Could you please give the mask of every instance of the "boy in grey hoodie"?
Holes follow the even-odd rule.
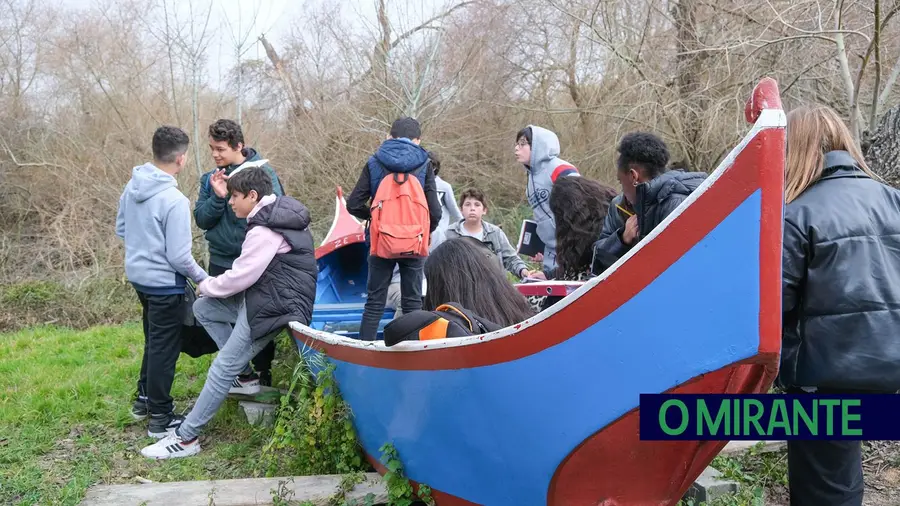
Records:
[[[116,223],[116,234],[125,241],[125,274],[134,287],[142,306],[143,329],[145,340],[137,397],[132,408],[132,416],[139,420],[151,416],[147,435],[159,439],[178,426],[183,418],[174,414],[170,392],[181,347],[181,331],[187,308],[185,302],[186,277],[199,283],[209,276],[192,257],[191,211],[188,199],[178,189],[175,177],[185,166],[189,139],[185,132],[175,127],[163,126],[155,131],[152,141],[154,162],[135,167],[120,199]]]

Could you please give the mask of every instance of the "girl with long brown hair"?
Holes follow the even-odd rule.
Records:
[[[534,315],[525,297],[515,289],[507,279],[494,254],[477,240],[469,237],[448,239],[430,254],[425,264],[425,277],[427,281],[427,289],[423,309],[432,310],[444,303],[456,302],[469,309],[488,320],[503,327],[519,323]]]
[[[828,107],[818,105],[795,108],[787,117],[787,153],[785,171],[785,213],[783,261],[783,345],[778,384],[789,393],[893,393],[900,390],[900,192],[882,183],[868,168],[857,143],[837,113]],[[793,440],[788,442],[788,460],[791,506],[824,505],[861,506],[864,489],[860,441],[840,440],[829,441]]]

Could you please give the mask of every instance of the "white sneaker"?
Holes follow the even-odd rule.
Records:
[[[174,431],[155,443],[142,449],[141,454],[147,458],[156,459],[162,459],[186,457],[192,456],[198,454],[201,449],[199,442],[199,438],[195,438],[192,442],[185,443],[178,434]]]
[[[259,393],[261,389],[259,377],[254,373],[248,376],[236,376],[228,393],[230,394],[254,395]]]

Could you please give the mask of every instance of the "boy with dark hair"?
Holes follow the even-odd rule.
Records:
[[[605,268],[622,256],[642,238],[646,236],[687,198],[707,177],[706,173],[666,169],[670,153],[662,139],[653,134],[645,132],[633,132],[624,136],[618,145],[617,173],[623,192],[611,202],[599,239],[594,245],[594,263]]]
[[[535,125],[530,125],[517,133],[514,151],[517,161],[523,164],[528,174],[526,194],[537,225],[537,234],[546,247],[544,253],[536,255],[536,261],[542,261],[544,277],[552,278],[556,270],[556,236],[554,218],[549,205],[549,198],[553,184],[560,177],[580,175],[576,167],[559,157],[560,151],[559,139],[554,132]]]
[[[434,174],[427,151],[420,147],[421,127],[415,119],[404,116],[393,123],[388,137],[364,166],[358,181],[347,202],[347,210],[358,219],[369,221],[373,218],[369,200],[375,197],[383,181],[387,184],[404,180],[400,175],[406,175],[406,182],[413,175],[424,191],[430,223],[418,225],[431,232],[436,229],[441,218],[441,207],[437,197]],[[360,328],[359,339],[374,340],[382,317],[394,266],[399,265],[401,288],[401,306],[404,314],[421,308],[425,256],[411,255],[400,258],[383,258],[370,253],[367,287],[367,298]],[[372,236],[372,232],[367,225],[367,236]]]
[[[241,169],[251,167],[261,167],[267,172],[273,182],[273,191],[276,196],[282,196],[284,192],[277,175],[266,159],[262,159],[255,149],[245,146],[242,129],[236,122],[226,119],[219,119],[208,127],[209,145],[216,168],[202,175],[200,181],[199,197],[194,207],[194,217],[199,228],[205,230],[205,235],[209,248],[209,273],[213,276],[220,275],[230,268],[233,262],[241,252],[241,247],[246,231],[247,221],[237,217],[227,203],[228,196],[222,184],[218,190],[211,184],[212,176],[219,174],[228,176]],[[273,341],[252,360],[262,385],[271,385],[271,366],[275,351],[275,342]]]
[[[246,386],[241,378],[248,378],[250,359],[292,321],[308,324],[311,318],[316,289],[317,270],[312,236],[309,230],[310,216],[306,207],[294,198],[272,194],[272,180],[263,168],[247,168],[235,173],[226,181],[223,173],[213,175],[211,184],[218,190],[225,187],[230,196],[229,203],[237,217],[248,220],[248,228],[239,257],[233,263],[232,267],[220,276],[208,278],[199,284],[197,291],[200,297],[194,304],[194,314],[220,348],[209,370],[206,381],[194,407],[181,424],[164,439],[140,451],[145,457],[160,459],[189,456],[200,452],[198,437],[201,430],[213,417],[233,387],[242,388]]]
[[[511,245],[505,233],[498,227],[482,219],[489,212],[485,195],[478,188],[469,188],[460,195],[460,205],[464,218],[450,224],[446,236],[447,240],[463,237],[471,237],[493,253],[502,267],[521,280],[527,277],[543,277],[543,273],[528,270],[526,265]]]
[[[138,421],[150,416],[148,435],[160,439],[180,423],[181,417],[175,415],[171,391],[177,359],[181,350],[181,332],[186,310],[184,301],[187,277],[199,283],[207,279],[207,274],[197,263],[191,254],[192,239],[189,201],[177,188],[176,176],[186,164],[189,136],[181,129],[171,126],[161,126],[155,132],[152,139],[153,162],[132,168],[132,176],[120,198],[116,222],[116,234],[124,239],[126,276],[135,289],[142,307],[143,332],[145,339],[137,395],[130,414]]]

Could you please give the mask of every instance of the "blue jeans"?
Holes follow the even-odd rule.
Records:
[[[275,338],[275,332],[254,341],[250,337],[250,329],[247,319],[246,308],[243,292],[230,298],[220,299],[205,297],[198,298],[193,306],[195,317],[203,326],[220,348],[208,372],[207,379],[194,406],[177,431],[183,439],[190,440],[198,436],[200,431],[214,416],[227,396],[235,377],[242,373],[246,374],[252,371],[249,365],[251,359]]]

